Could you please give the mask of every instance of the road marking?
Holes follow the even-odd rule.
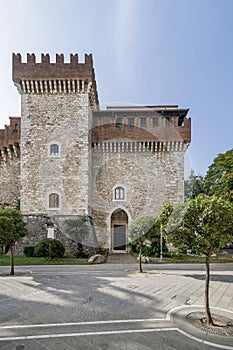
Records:
[[[5,341],[31,340],[40,339],[58,338],[73,337],[87,336],[108,335],[130,334],[139,333],[150,333],[157,332],[176,331],[188,338],[203,344],[214,347],[226,350],[233,350],[233,347],[224,345],[222,345],[210,342],[197,338],[179,329],[179,328],[174,327],[172,328],[161,328],[153,329],[127,330],[105,331],[88,332],[72,333],[47,334],[43,335],[22,336],[12,337],[6,337],[0,338],[0,342]]]
[[[0,341],[10,341],[25,340],[44,339],[53,338],[72,337],[100,335],[114,335],[136,333],[145,333],[172,331],[177,331],[180,329],[176,328],[156,328],[158,329],[154,329],[126,330],[106,331],[87,332],[73,333],[52,334],[38,335],[25,336],[9,337],[4,337],[0,338]]]
[[[167,322],[167,320],[163,318],[159,318],[157,319],[137,319],[121,320],[93,321],[76,322],[72,323],[66,323],[42,324],[22,325],[4,326],[0,326],[0,330],[3,329],[8,329],[35,328],[39,328],[58,327],[72,326],[91,325],[111,324],[126,323],[149,322],[159,322],[163,321]]]
[[[56,338],[71,337],[106,335],[124,334],[143,333],[163,332],[170,331],[176,331],[188,338],[203,344],[217,348],[227,350],[233,350],[232,346],[223,345],[206,341],[203,339],[198,338],[187,333],[181,329],[177,327],[161,327],[159,328],[135,329],[130,330],[100,331],[96,331],[73,333],[44,334],[40,335],[17,336],[5,337],[0,337],[0,342],[7,341],[27,340]],[[124,324],[129,323],[152,322],[163,322],[167,323],[171,321],[171,318],[174,313],[179,310],[191,308],[204,308],[204,305],[183,305],[174,308],[168,311],[165,318],[137,319],[122,320],[92,321],[77,322],[71,323],[37,324],[26,325],[4,326],[0,326],[0,330],[6,329],[45,328],[73,326],[97,325],[110,324]],[[226,312],[224,309],[213,307],[212,310],[218,310]],[[227,310],[227,312],[233,314],[233,312]]]

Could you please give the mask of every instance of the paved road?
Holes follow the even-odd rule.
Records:
[[[165,350],[170,349],[215,349],[219,348],[233,350],[233,338],[224,339],[194,332],[183,332],[178,324],[171,322],[170,311],[180,307],[188,308],[198,305],[203,305],[204,283],[204,265],[185,265],[146,265],[144,275],[136,272],[137,265],[59,266],[32,266],[16,267],[16,275],[12,277],[6,275],[9,271],[9,267],[0,267],[0,301],[1,305],[0,322],[0,350],[21,350],[26,349],[39,350],[48,349],[52,350],[95,349],[138,349],[142,350],[155,349]],[[217,264],[212,266],[211,299],[211,305],[216,308],[223,309],[233,312],[233,264]]]

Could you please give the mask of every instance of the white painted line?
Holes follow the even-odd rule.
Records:
[[[44,324],[38,324],[26,325],[0,326],[0,330],[3,329],[9,329],[38,328],[61,327],[72,326],[92,325],[110,324],[129,323],[149,322],[159,322],[163,321],[167,322],[167,320],[163,318],[159,318],[157,319],[137,319],[121,320],[117,320],[97,321],[75,322],[76,323],[64,323]]]
[[[178,329],[178,332],[187,337],[188,337],[188,338],[203,344],[218,348],[228,350],[233,350],[233,347],[231,346],[223,345],[210,342],[206,341],[202,339],[200,339],[191,335],[187,333],[182,330]]]
[[[8,341],[27,340],[42,339],[55,338],[72,337],[100,335],[113,335],[118,334],[116,335],[123,334],[137,333],[160,332],[173,331],[177,331],[180,329],[176,328],[159,328],[155,329],[150,329],[130,330],[126,330],[106,331],[88,332],[72,333],[56,334],[36,335],[27,336],[9,337],[4,337],[0,338],[0,341]]]
[[[175,313],[175,312],[183,309],[196,308],[203,309],[205,312],[205,306],[203,305],[181,305],[179,306],[178,306],[169,310],[166,315],[165,320],[169,320],[169,322],[171,318],[171,314]],[[224,312],[233,314],[233,311],[227,310],[220,308],[215,307],[211,307],[211,310],[215,310],[222,311]]]

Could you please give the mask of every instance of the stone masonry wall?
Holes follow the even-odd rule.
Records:
[[[118,208],[125,210],[128,215],[129,225],[136,219],[145,216],[152,216],[157,214],[164,203],[174,203],[183,201],[184,191],[184,152],[161,152],[153,153],[148,151],[143,153],[136,152],[132,153],[106,152],[106,153],[93,150],[93,173],[92,184],[93,188],[92,207],[92,215],[98,239],[101,245],[106,247],[110,247],[111,226],[111,214]],[[114,188],[121,185],[125,190],[125,201],[114,200]]]
[[[13,160],[9,160],[6,162],[1,162],[0,165],[0,181],[1,185],[0,192],[0,203],[8,203],[14,206],[16,205],[20,197],[20,159],[18,158],[14,158]]]
[[[67,253],[77,252],[77,245],[69,236],[66,232],[64,226],[64,221],[68,219],[76,219],[79,217],[75,215],[59,216],[50,218],[45,215],[24,215],[24,221],[26,222],[28,234],[20,239],[16,244],[14,248],[15,253],[22,254],[25,246],[32,246],[37,244],[39,240],[47,238],[47,230],[48,224],[52,223],[55,230],[55,238],[59,240],[63,244],[65,248]],[[89,217],[87,217],[87,225],[90,229],[85,241],[84,239],[81,243],[93,249],[97,249],[98,244],[96,239],[95,232],[91,223]]]
[[[90,158],[88,157],[89,147],[89,136],[88,131],[91,125],[88,94],[22,94],[22,117],[21,128],[22,132],[21,143],[21,182],[22,186],[21,197],[21,209],[24,215],[45,213],[53,215],[64,215],[69,214],[88,215],[88,191],[89,173],[88,171]],[[52,210],[48,208],[48,202],[49,194],[54,192],[60,195],[60,201],[59,210]],[[52,143],[58,144],[60,149],[60,156],[50,156],[49,149]]]

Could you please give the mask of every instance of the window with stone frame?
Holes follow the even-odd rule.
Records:
[[[124,200],[125,198],[125,191],[123,187],[119,186],[115,188],[114,195],[114,199],[117,200]]]
[[[143,128],[147,127],[146,126],[146,117],[142,117],[141,119],[140,117],[140,126]]]
[[[56,193],[51,193],[49,196],[49,208],[59,208],[59,195]]]
[[[170,118],[168,117],[165,118],[165,123],[166,127],[170,127]]]
[[[158,117],[154,117],[156,118],[153,118],[153,127],[158,127]]]
[[[122,118],[119,118],[119,116],[116,120],[116,128],[122,128]]]
[[[53,156],[58,156],[59,154],[59,145],[57,144],[51,144],[50,147],[50,155]]]
[[[132,118],[128,118],[128,126],[129,128],[133,128],[134,126],[134,118],[130,117]]]

